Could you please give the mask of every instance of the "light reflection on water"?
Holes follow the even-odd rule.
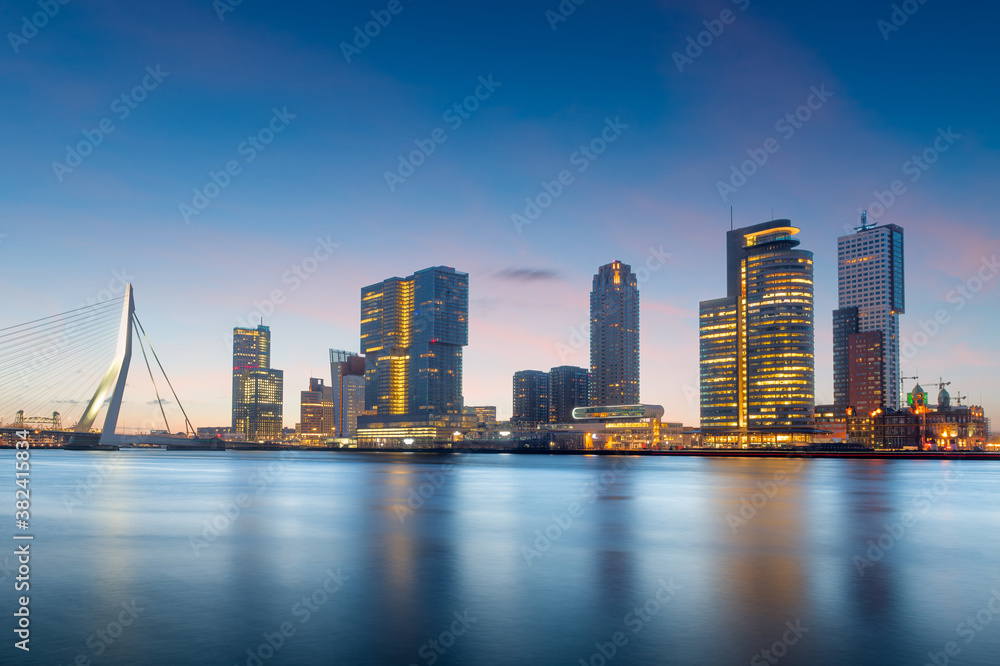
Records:
[[[1000,590],[1000,540],[996,487],[1000,464],[929,461],[750,459],[329,453],[125,451],[110,453],[50,451],[32,453],[32,651],[26,663],[71,665],[78,656],[108,664],[248,664],[328,664],[557,664],[599,663],[614,650],[608,664],[745,664],[801,626],[794,644],[775,646],[781,664],[925,664],[951,640],[960,651],[953,664],[996,664],[1000,653],[1000,619],[960,634],[958,624],[988,608],[993,590]],[[13,452],[3,451],[0,460],[7,488],[13,488]],[[119,635],[116,621],[134,599],[137,616]],[[7,608],[15,608],[11,575],[0,568]]]

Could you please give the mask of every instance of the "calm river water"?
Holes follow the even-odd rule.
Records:
[[[0,663],[75,664],[418,664],[592,664],[1000,664],[1000,464],[989,462],[672,458],[516,455],[130,451],[106,452],[32,451],[31,487],[30,654],[14,649],[15,576],[13,451],[0,452],[8,546],[0,553],[3,611],[8,623]]]

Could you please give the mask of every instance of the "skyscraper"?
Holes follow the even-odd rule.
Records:
[[[334,432],[334,413],[333,392],[331,386],[324,386],[323,379],[311,378],[309,389],[300,393],[300,416],[299,433],[303,440],[317,440],[332,436]]]
[[[373,415],[359,418],[359,430],[369,426],[385,427],[391,424],[440,421],[442,417],[455,417],[461,422],[464,418],[462,387],[462,348],[468,344],[468,274],[440,266],[421,270],[406,278],[393,277],[362,289],[361,324],[361,345],[365,360],[365,406]]]
[[[589,374],[587,369],[574,366],[560,366],[550,369],[548,380],[549,421],[555,423],[569,423],[573,421],[572,414],[573,408],[589,405]]]
[[[615,405],[638,404],[640,392],[639,377],[639,295],[636,277],[629,266],[617,261],[600,267],[593,279],[593,286],[590,299],[590,361],[589,400],[591,405]]]
[[[244,433],[248,442],[278,441],[282,438],[283,386],[283,371],[270,368],[270,334],[269,327],[261,325],[255,329],[235,328],[233,335],[233,367],[232,428],[234,433]]]
[[[813,253],[795,249],[800,243],[791,237],[800,231],[787,220],[775,220],[727,232],[727,297],[700,303],[701,418],[703,431],[717,435],[716,443],[777,443],[807,441],[814,424],[814,358]]]
[[[547,423],[549,419],[549,398],[548,394],[549,380],[548,373],[533,370],[517,371],[513,377],[513,415],[511,420],[515,422],[540,423]]]
[[[867,214],[863,212],[861,223],[855,234],[838,237],[838,309],[834,313],[834,390],[835,407],[842,412],[849,406],[860,407],[849,403],[850,394],[858,395],[845,354],[854,335],[878,332],[882,337],[881,405],[893,411],[899,408],[900,377],[899,356],[899,315],[905,312],[904,255],[904,230],[896,225],[875,226],[868,223]]]
[[[357,430],[357,418],[362,415],[365,409],[365,358],[355,353],[339,350],[330,349],[332,392],[334,408],[335,436],[343,438],[354,438]]]

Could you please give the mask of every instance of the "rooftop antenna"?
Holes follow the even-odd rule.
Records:
[[[734,228],[733,217],[733,206],[731,206],[731,232]]]
[[[863,210],[861,216],[861,226],[855,228],[855,231],[859,232],[867,230],[875,227],[876,225],[873,223],[869,223],[867,217],[867,210]]]

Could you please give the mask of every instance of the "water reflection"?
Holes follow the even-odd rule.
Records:
[[[1000,466],[986,462],[956,470],[953,462],[452,455],[301,454],[128,452],[82,504],[69,511],[62,500],[92,469],[96,453],[53,451],[38,453],[32,479],[38,537],[32,564],[33,628],[41,639],[25,663],[72,663],[80,654],[94,663],[121,664],[313,664],[502,664],[601,663],[592,657],[615,647],[610,664],[744,664],[777,645],[781,664],[920,664],[956,637],[956,625],[988,606],[991,588],[1000,587],[995,479]],[[961,642],[961,664],[993,663],[1000,652],[1000,621]],[[99,656],[86,641],[135,597],[144,611]],[[296,630],[276,650],[265,642],[286,621]],[[344,574],[344,585],[328,595],[320,589],[329,572]],[[668,581],[678,589],[665,603],[656,602],[657,590]],[[794,644],[784,643],[791,625],[808,629]],[[241,494],[250,498],[235,516],[227,514]],[[916,517],[902,532],[896,526],[908,511]],[[859,570],[858,556],[872,563]]]

